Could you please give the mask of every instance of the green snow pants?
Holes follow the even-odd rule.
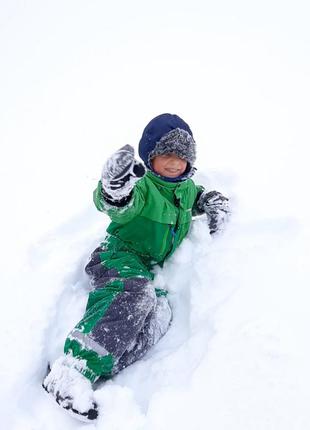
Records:
[[[100,376],[107,379],[114,375],[143,356],[167,331],[172,317],[171,309],[166,297],[167,291],[155,289],[152,283],[154,276],[151,270],[150,261],[144,260],[130,250],[117,238],[110,236],[92,253],[90,260],[85,269],[91,280],[92,289],[89,295],[85,313],[82,319],[70,333],[66,340],[64,350],[66,354],[71,354],[83,363],[81,372],[94,383]]]

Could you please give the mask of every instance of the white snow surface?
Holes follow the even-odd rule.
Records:
[[[105,430],[204,430],[304,430],[310,427],[309,389],[310,385],[309,358],[310,297],[309,184],[310,53],[309,6],[307,1],[282,2],[275,0],[223,2],[172,0],[118,2],[70,0],[49,2],[12,0],[0,3],[0,148],[1,242],[0,259],[1,305],[0,404],[1,428],[8,430],[100,429]],[[123,371],[109,382],[98,386],[94,395],[103,413],[96,424],[83,424],[66,414],[45,393],[41,386],[48,360],[54,361],[62,352],[64,338],[83,314],[88,294],[88,282],[84,267],[91,252],[104,237],[109,220],[92,205],[92,194],[107,156],[127,143],[136,148],[143,128],[151,118],[163,112],[177,113],[191,125],[197,145],[198,154],[196,182],[220,191],[231,198],[233,213],[225,231],[211,238],[204,216],[195,220],[189,235],[175,254],[158,273],[154,284],[168,289],[174,320],[166,336],[141,360]]]

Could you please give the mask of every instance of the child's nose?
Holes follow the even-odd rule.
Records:
[[[179,157],[176,157],[175,156],[171,157],[171,160],[170,160],[172,164],[178,165],[180,162],[181,161]]]
[[[172,168],[177,168],[178,166],[178,161],[176,160],[170,160],[169,166]]]

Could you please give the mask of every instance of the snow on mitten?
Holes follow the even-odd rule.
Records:
[[[203,191],[198,200],[197,205],[200,210],[206,213],[208,220],[208,224],[210,229],[210,233],[212,234],[222,229],[223,225],[228,218],[230,213],[229,199],[217,191],[210,191],[212,192]]]
[[[137,180],[139,180],[145,173],[145,169],[142,163],[137,162],[134,157],[134,148],[129,145],[125,145],[112,155],[106,162],[103,167],[101,179],[103,191],[108,195],[108,200],[111,202],[118,202],[129,196]]]

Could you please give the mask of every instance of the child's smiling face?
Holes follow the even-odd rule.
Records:
[[[185,171],[187,166],[187,161],[183,159],[172,153],[170,154],[159,155],[153,158],[152,163],[153,168],[156,173],[162,176],[171,178],[175,178],[182,175]]]

